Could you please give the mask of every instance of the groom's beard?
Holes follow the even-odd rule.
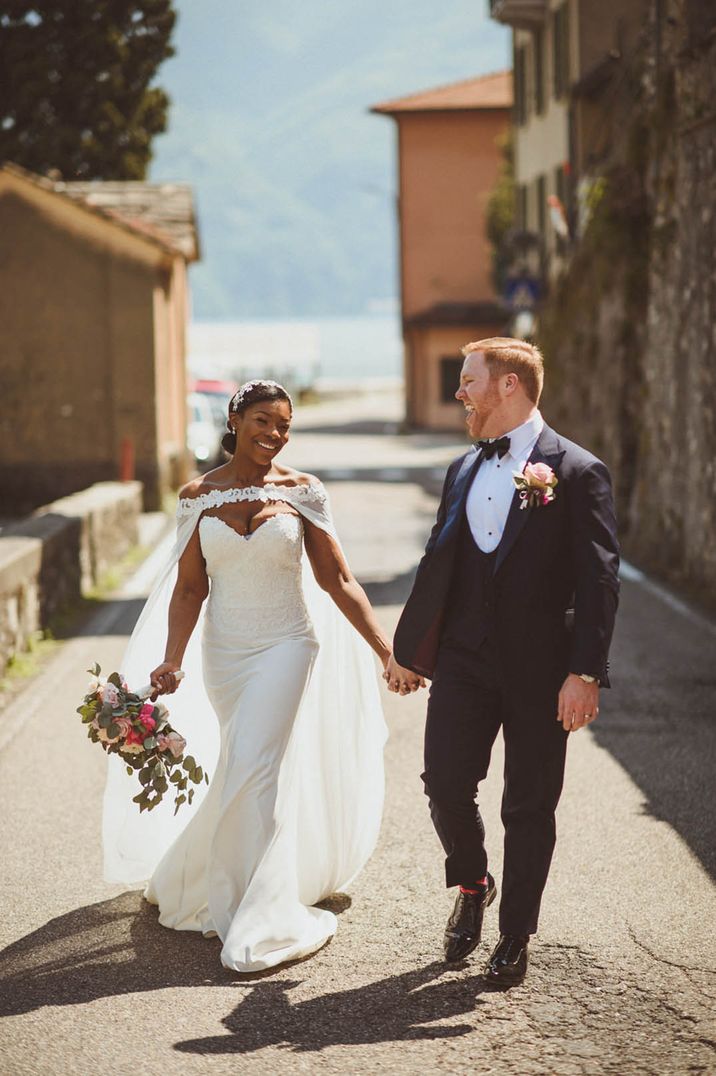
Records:
[[[471,412],[466,412],[466,424],[469,436],[472,440],[476,440],[483,435],[483,431],[485,426],[501,402],[498,391],[488,390],[481,402],[480,409],[476,409]]]

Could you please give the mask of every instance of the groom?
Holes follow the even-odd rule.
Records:
[[[567,736],[597,718],[600,686],[608,687],[608,652],[618,600],[618,543],[608,468],[595,457],[546,426],[538,408],[543,382],[543,359],[535,346],[512,338],[491,338],[466,345],[457,399],[463,402],[475,447],[449,466],[435,524],[395,634],[394,653],[385,676],[392,691],[414,688],[423,676],[432,678],[426,726],[424,783],[435,828],[446,853],[446,885],[460,888],[444,935],[446,960],[462,961],[479,944],[484,911],[496,896],[496,885],[487,868],[484,828],[476,802],[477,787],[487,774],[493,744],[501,727],[506,745],[502,813],[505,835],[499,942],[485,967],[486,978],[503,987],[521,982],[527,971],[529,936],[535,932],[555,841],[555,811],[562,787]]]

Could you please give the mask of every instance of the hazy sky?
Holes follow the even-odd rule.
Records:
[[[191,181],[197,194],[204,262],[192,270],[195,316],[204,318],[362,313],[371,301],[396,295],[395,234],[394,123],[367,113],[368,106],[384,99],[509,66],[509,33],[489,18],[479,0],[465,0],[439,5],[427,0],[340,0],[336,3],[251,0],[233,5],[227,0],[178,0],[177,56],[161,68],[159,81],[172,96],[169,133],[156,141],[151,179]]]

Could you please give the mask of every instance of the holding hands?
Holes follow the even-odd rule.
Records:
[[[426,686],[424,678],[410,670],[399,665],[391,653],[385,666],[383,678],[386,682],[389,691],[402,695],[406,695],[414,692],[420,688]]]

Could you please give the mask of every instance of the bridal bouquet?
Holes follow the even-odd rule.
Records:
[[[195,789],[189,786],[190,780],[194,785],[210,780],[191,755],[185,756],[186,741],[169,723],[167,706],[147,700],[153,689],[149,686],[139,693],[130,691],[124,678],[115,671],[105,678],[100,676],[100,666],[96,664],[90,671],[92,677],[89,689],[77,711],[88,728],[88,737],[95,743],[100,743],[107,753],[118,754],[126,766],[128,775],[137,774],[142,790],[132,798],[141,811],[152,810],[161,801],[172,784],[175,792],[175,815],[184,802],[192,803]]]

